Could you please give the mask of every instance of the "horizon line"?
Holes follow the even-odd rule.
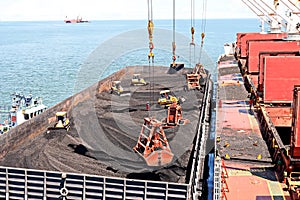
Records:
[[[4,20],[0,19],[0,22],[32,22],[53,21],[64,21],[65,17],[64,19],[50,19],[34,20],[30,19],[24,20]],[[147,21],[148,19],[144,18],[146,19],[90,19],[90,20],[85,18],[84,19],[88,21],[87,23],[94,21]],[[208,18],[205,20],[241,20],[246,19],[244,20],[251,19],[255,19],[259,20],[258,18],[254,17],[244,17],[238,18],[234,17],[232,18]],[[156,19],[152,21],[174,20],[173,19],[169,18],[163,18],[161,19]],[[185,18],[182,18],[178,19],[175,20],[191,20],[186,18]],[[204,20],[200,18],[196,19],[194,20]]]

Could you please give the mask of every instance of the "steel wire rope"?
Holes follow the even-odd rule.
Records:
[[[175,29],[176,25],[175,18],[175,0],[173,0],[173,34],[172,49],[172,62],[173,60],[172,65],[173,68],[177,67],[176,66],[176,62],[175,64],[176,58],[176,40],[175,36],[176,37],[175,31],[176,27]]]
[[[155,88],[154,75],[154,61],[153,59],[152,66],[152,79],[151,83],[152,81],[152,86],[151,90],[152,94],[152,104],[154,105],[155,100],[154,99],[154,92]]]
[[[151,105],[152,104],[154,103],[154,55],[152,51],[154,47],[152,39],[153,37],[153,31],[154,27],[153,20],[153,7],[152,0],[147,0],[148,12],[148,23],[149,41],[149,47],[150,51],[148,55],[149,67],[149,106],[148,110],[150,111]],[[152,74],[151,71],[151,67],[152,69]],[[150,113],[149,111],[149,115],[150,117]],[[151,64],[152,62],[152,66]]]
[[[149,62],[149,110],[150,112],[151,105],[154,105],[154,60],[150,61]],[[149,117],[150,117],[150,113],[149,112]],[[151,70],[152,68],[152,72]]]
[[[175,0],[173,0],[173,41],[175,44],[175,25],[176,27],[175,18]]]
[[[195,25],[195,0],[191,0],[191,27],[194,27]]]
[[[191,28],[192,40],[190,44],[189,53],[189,59],[191,67],[194,67],[191,65],[195,64],[196,56],[196,47],[194,41],[195,25],[195,0],[191,0],[191,19],[190,24],[191,22]],[[192,52],[192,46],[194,46],[193,51],[193,53]],[[192,57],[192,53],[193,55]]]
[[[202,7],[203,5],[202,15],[201,30],[202,30],[201,37],[201,43],[200,50],[199,59],[199,63],[201,62],[202,52],[204,43],[204,39],[206,30],[206,22],[207,22],[206,18],[207,4],[207,0],[203,0],[203,2]]]

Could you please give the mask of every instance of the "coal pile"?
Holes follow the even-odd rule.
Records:
[[[0,139],[2,145],[0,165],[4,166],[28,168],[55,171],[69,172],[120,177],[136,178],[186,183],[188,167],[199,118],[201,104],[203,96],[203,91],[187,91],[185,75],[190,70],[184,69],[175,73],[168,73],[169,68],[156,66],[151,69],[147,66],[138,66],[134,67],[126,67],[55,106],[45,113],[38,116],[31,122],[20,126],[31,126],[30,130],[18,128]],[[147,166],[144,160],[132,150],[136,144],[145,117],[154,117],[162,121],[167,115],[167,110],[158,104],[159,92],[169,88],[180,100],[184,118],[190,120],[190,124],[165,130],[174,157],[173,162],[168,165],[153,168]],[[68,112],[71,123],[71,128],[69,132],[63,130],[49,130],[40,122],[51,121],[56,112],[63,109]],[[131,79],[134,73],[139,73],[150,84],[143,86],[131,86]],[[121,95],[111,94],[110,89],[113,80],[120,80],[124,91]],[[150,110],[146,109],[146,103],[150,103]]]

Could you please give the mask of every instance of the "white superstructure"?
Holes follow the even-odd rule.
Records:
[[[12,106],[10,112],[10,122],[12,127],[20,124],[38,115],[46,110],[48,108],[42,103],[42,99],[41,97],[37,97],[33,98],[31,93],[27,96],[25,96],[21,94],[16,93],[12,95]]]

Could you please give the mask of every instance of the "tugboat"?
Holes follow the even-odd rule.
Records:
[[[12,94],[12,104],[10,110],[6,112],[8,115],[8,119],[6,119],[4,123],[0,125],[0,133],[2,134],[8,131],[12,128],[23,123],[24,122],[40,114],[46,110],[48,108],[42,102],[42,98],[40,97],[35,97],[34,99],[31,93],[27,96],[24,95],[16,92],[16,93]]]

